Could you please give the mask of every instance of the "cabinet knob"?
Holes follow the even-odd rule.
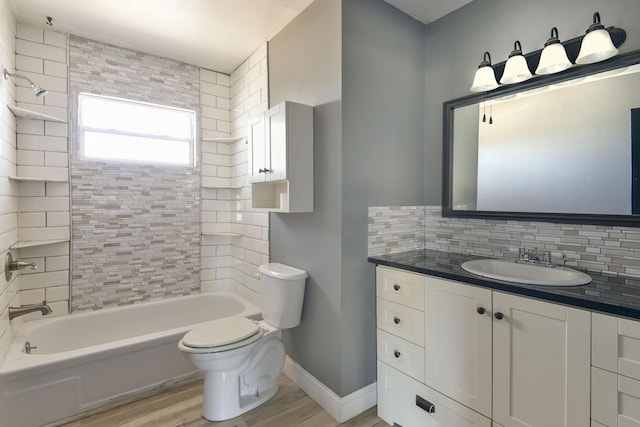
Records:
[[[393,289],[397,291],[401,290],[400,289],[400,284],[399,286],[396,282],[396,284],[394,284]]]
[[[495,314],[495,318],[499,320],[503,319],[504,318],[504,314],[501,312],[496,312]]]
[[[396,325],[398,325],[401,321],[401,319],[397,317],[393,317],[395,318],[393,320]]]
[[[477,307],[477,309],[476,309],[478,313],[482,315],[483,314],[487,311],[486,310],[484,307],[480,306],[481,307]]]
[[[395,350],[394,353],[394,357],[396,358],[400,358],[401,354],[399,351]]]

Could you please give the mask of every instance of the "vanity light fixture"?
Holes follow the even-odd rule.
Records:
[[[495,73],[491,65],[491,57],[489,52],[484,52],[483,61],[479,65],[474,78],[470,91],[475,92],[486,92],[495,89],[499,86],[496,80]]]
[[[500,81],[503,84],[510,84],[519,83],[530,79],[532,75],[528,67],[527,61],[522,54],[521,42],[517,41],[514,44],[514,50],[509,54],[509,58],[506,63],[503,75]]]
[[[6,81],[10,78],[8,77],[24,79],[29,82],[34,91],[36,97],[45,96],[49,92],[46,90],[41,88],[27,77],[25,76],[20,75],[11,73],[5,68],[3,71],[3,76]]]
[[[557,28],[553,27],[551,31],[551,36],[544,45],[545,46],[541,53],[540,61],[534,74],[541,75],[552,74],[563,71],[569,68],[573,65],[568,58],[565,47],[560,43]]]
[[[601,23],[599,12],[595,12],[593,16],[593,22],[586,31],[586,34],[583,39],[578,56],[576,60],[576,64],[589,64],[599,62],[610,58],[614,56],[618,53],[618,49],[613,44],[610,34]]]

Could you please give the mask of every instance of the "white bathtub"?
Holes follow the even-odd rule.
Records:
[[[259,317],[259,308],[235,294],[227,292],[215,292],[152,302],[27,322],[18,327],[7,355],[0,365],[0,427],[34,427],[53,423],[80,413],[128,399],[134,396],[196,376],[198,372],[176,347],[179,339],[197,324],[219,318],[237,315],[248,317]],[[37,348],[26,354],[24,345],[28,341]]]

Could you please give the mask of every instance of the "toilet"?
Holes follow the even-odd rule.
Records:
[[[204,323],[185,334],[178,344],[179,348],[196,367],[204,372],[203,417],[212,421],[221,421],[236,417],[262,404],[275,395],[278,389],[278,379],[284,367],[285,349],[281,339],[283,330],[295,327],[300,323],[306,279],[308,275],[305,271],[279,263],[270,263],[259,266],[262,316],[263,320],[257,321],[242,317],[228,317]]]

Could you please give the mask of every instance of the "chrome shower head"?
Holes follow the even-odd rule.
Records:
[[[29,82],[34,91],[36,97],[45,96],[49,92],[46,90],[41,88],[31,80],[28,77],[16,74],[11,73],[5,68],[3,71],[3,76],[5,80],[8,80],[10,76],[11,77],[16,78],[20,78],[25,80]]]
[[[36,97],[45,96],[48,94],[48,90],[43,89],[39,87],[40,86],[34,84],[32,86],[34,90],[35,94]]]

